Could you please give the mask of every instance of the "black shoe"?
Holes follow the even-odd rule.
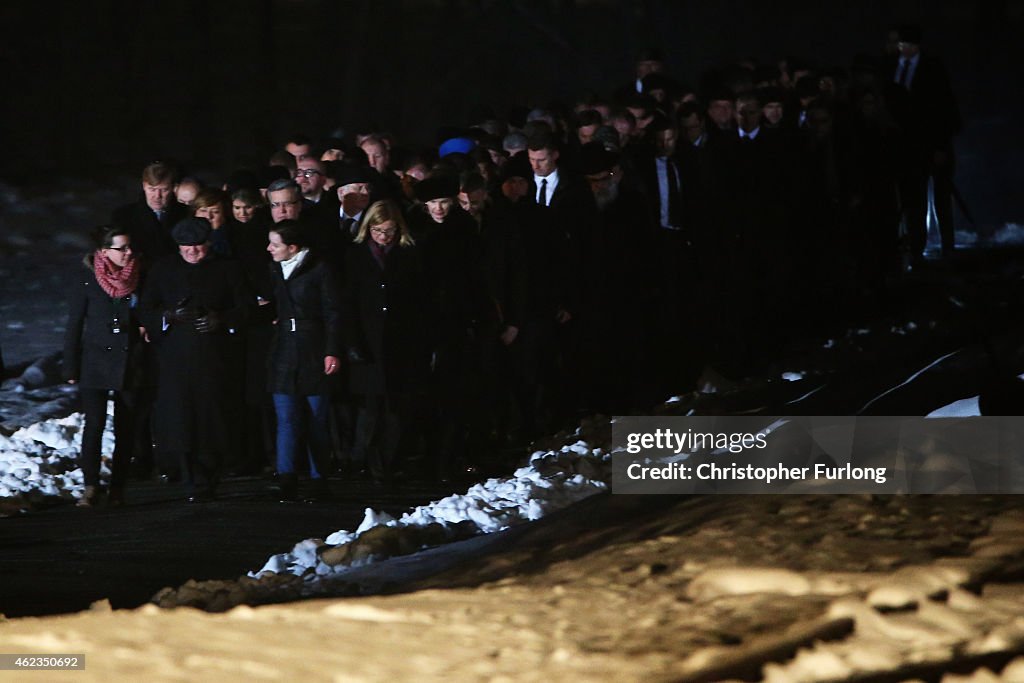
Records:
[[[273,485],[272,489],[277,495],[279,501],[284,502],[294,502],[298,500],[298,486],[297,477],[294,473],[277,474],[277,482]]]
[[[124,505],[124,492],[122,487],[110,487],[108,494],[107,503],[109,507],[120,507]]]
[[[322,502],[332,500],[332,495],[326,478],[311,479],[311,487],[304,499],[307,502]]]

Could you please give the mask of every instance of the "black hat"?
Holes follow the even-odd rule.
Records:
[[[455,198],[458,193],[458,179],[449,175],[432,175],[417,184],[415,190],[417,199],[423,202],[441,198]]]
[[[922,31],[919,25],[906,24],[898,27],[897,31],[899,37],[899,41],[902,42],[916,45],[920,45],[922,38]]]
[[[675,122],[666,115],[660,112],[656,112],[646,127],[646,131],[653,132],[651,133],[658,132],[676,128]]]
[[[638,53],[636,61],[653,61],[664,62],[664,57],[662,51],[658,48],[651,47],[643,49]]]
[[[334,177],[338,188],[349,184],[362,183],[374,183],[374,173],[368,166],[342,163],[335,168],[335,173]]]
[[[580,152],[580,169],[583,175],[594,175],[611,169],[619,162],[619,155],[613,152],[606,150],[603,144],[599,142],[591,142],[582,146]]]
[[[257,173],[258,188],[266,188],[276,180],[281,179],[291,179],[291,175],[286,167],[274,165],[260,168]]]
[[[658,90],[673,91],[679,87],[671,77],[659,72],[652,72],[644,77],[641,82],[644,95],[654,90]]]
[[[225,182],[225,190],[230,193],[243,188],[252,189],[259,189],[259,178],[256,172],[249,169],[235,169],[230,175]]]
[[[172,230],[171,235],[175,242],[181,246],[190,246],[203,244],[209,241],[212,228],[210,223],[207,219],[191,217],[182,220],[175,225]]]
[[[774,102],[785,103],[786,101],[786,93],[782,88],[773,86],[764,88],[758,91],[759,98],[762,104],[766,104]]]
[[[501,178],[502,182],[514,177],[522,178],[528,180],[532,179],[534,175],[527,156],[524,152],[519,152],[511,157],[504,165],[502,169]]]

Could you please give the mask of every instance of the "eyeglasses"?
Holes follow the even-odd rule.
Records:
[[[391,235],[396,234],[397,230],[393,228],[389,229],[371,228],[370,232],[373,234],[383,236]]]
[[[117,247],[111,246],[105,248],[108,249],[123,252],[132,250],[131,245],[122,245],[124,246]]]
[[[322,173],[315,169],[298,169],[295,174],[296,178],[302,177],[308,179],[316,175],[322,175]]]

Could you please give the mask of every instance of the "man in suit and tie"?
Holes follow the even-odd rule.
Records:
[[[551,400],[541,411],[556,424],[567,418],[577,400],[570,394],[580,386],[577,347],[581,297],[581,273],[587,269],[592,227],[596,222],[597,211],[594,197],[585,181],[559,165],[560,152],[553,136],[547,131],[530,136],[527,147],[527,156],[532,172],[522,226],[529,286],[523,324],[518,342],[522,376],[528,378],[523,396],[532,402],[542,384],[550,389],[544,394]],[[524,429],[531,432],[537,425],[527,424]],[[561,376],[555,376],[554,368],[561,367]],[[562,363],[555,360],[560,354]]]
[[[141,179],[142,195],[137,201],[114,210],[111,220],[112,224],[129,229],[133,250],[138,257],[143,257],[152,263],[169,254],[177,254],[177,246],[170,234],[171,228],[185,217],[187,209],[175,199],[174,190],[177,175],[176,170],[171,164],[157,161],[147,165],[143,170]]]
[[[945,68],[939,60],[921,52],[922,32],[918,26],[907,25],[899,27],[898,58],[888,61],[888,79],[897,86],[889,91],[893,100],[890,105],[907,137],[909,146],[908,170],[900,187],[912,259],[920,261],[927,241],[928,185],[930,178],[933,184],[935,210],[944,257],[950,256],[954,248],[954,232],[952,202],[954,163],[952,139],[961,130],[962,120]]]

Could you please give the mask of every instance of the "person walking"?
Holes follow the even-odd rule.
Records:
[[[277,312],[277,322],[270,354],[269,390],[272,395],[277,419],[277,470],[281,499],[287,501],[297,500],[296,452],[299,447],[303,403],[308,405],[310,416],[306,438],[309,448],[312,488],[310,500],[328,499],[330,495],[327,479],[330,469],[330,441],[328,421],[330,406],[331,378],[340,371],[340,350],[337,278],[331,265],[308,247],[307,239],[299,223],[293,220],[283,220],[269,229],[267,250],[274,261],[270,266]]]
[[[64,375],[68,384],[78,384],[85,422],[78,464],[83,471],[85,490],[77,504],[81,507],[93,507],[106,498],[110,505],[123,504],[124,486],[134,438],[135,421],[133,417],[136,396],[134,391],[141,378],[142,333],[137,314],[137,292],[141,270],[132,250],[128,228],[102,227],[100,231],[97,249],[84,258],[86,270],[79,286],[72,292],[64,343]],[[114,400],[114,430],[115,442],[109,487],[105,492],[100,484],[101,446],[106,421],[108,397]]]

